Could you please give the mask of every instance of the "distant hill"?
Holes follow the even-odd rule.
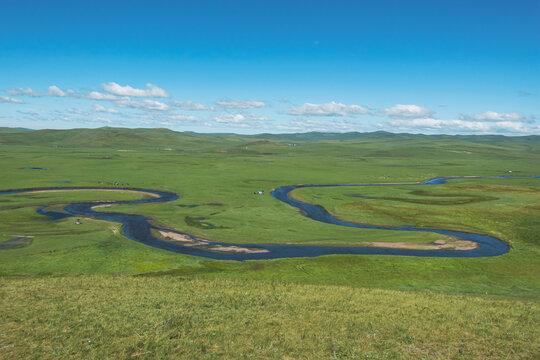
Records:
[[[28,129],[0,127],[0,144],[11,145],[38,145],[68,147],[94,147],[121,148],[147,148],[183,150],[208,150],[226,147],[241,146],[276,146],[276,142],[344,141],[350,141],[366,139],[396,140],[419,140],[442,139],[457,140],[475,142],[483,142],[504,143],[508,142],[531,143],[540,143],[540,136],[534,135],[512,137],[500,135],[433,135],[398,133],[392,133],[381,131],[365,133],[354,132],[342,133],[327,133],[315,132],[284,134],[266,134],[248,135],[226,134],[203,134],[191,132],[177,132],[169,129],[159,128],[151,129],[145,128],[137,129],[104,127],[95,129],[39,130],[28,131]]]
[[[32,129],[25,128],[19,127],[12,128],[6,127],[0,127],[0,134],[3,133],[15,133],[23,131],[32,131]]]
[[[121,148],[158,148],[180,150],[187,150],[221,144],[228,140],[215,136],[209,136],[200,134],[177,132],[167,129],[160,128],[152,129],[135,129],[103,127],[104,128],[90,129],[46,130],[25,131],[6,128],[0,128],[0,144],[17,145],[40,145],[64,147],[94,147]],[[231,145],[240,143],[239,140],[231,140]]]
[[[371,139],[378,138],[399,140],[422,139],[454,139],[466,141],[519,141],[540,142],[540,136],[536,135],[518,136],[490,135],[430,135],[420,134],[398,133],[393,133],[381,131],[363,133],[357,132],[335,133],[312,132],[284,134],[262,134],[254,135],[251,137],[266,139],[300,141],[323,140],[343,140],[366,139]]]
[[[298,141],[325,140],[347,140],[368,138],[385,137],[385,138],[392,137],[396,138],[398,134],[394,134],[382,131],[377,132],[363,133],[356,132],[338,133],[312,132],[301,133],[281,134],[267,134],[269,133],[254,135],[252,137],[267,139]]]

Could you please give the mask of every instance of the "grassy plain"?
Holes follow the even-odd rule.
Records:
[[[406,224],[479,232],[496,236],[513,245],[509,254],[493,258],[450,259],[385,256],[336,256],[244,262],[218,261],[170,253],[125,239],[118,224],[88,219],[76,226],[71,218],[52,222],[34,211],[44,203],[58,207],[71,201],[136,199],[141,195],[118,193],[92,192],[0,195],[0,242],[19,235],[34,236],[30,246],[0,251],[1,295],[0,358],[109,357],[160,358],[175,354],[180,357],[235,358],[235,354],[263,358],[395,358],[531,358],[538,353],[538,302],[540,298],[540,206],[539,179],[468,179],[427,187],[334,188],[297,190],[295,195],[325,206],[330,211],[349,220],[387,225]],[[308,139],[180,134],[162,130],[101,129],[60,132],[0,132],[0,183],[2,189],[59,186],[137,187],[173,191],[183,196],[172,203],[110,207],[101,210],[147,214],[156,223],[212,240],[242,243],[294,243],[336,245],[373,241],[428,243],[438,238],[434,235],[342,228],[312,221],[269,195],[272,188],[289,184],[415,182],[439,176],[465,176],[530,175],[540,175],[540,144],[537,138],[507,139],[432,138],[379,135],[372,137]],[[254,190],[265,190],[265,196],[253,196]],[[49,170],[25,170],[24,167],[43,167]],[[204,226],[192,219],[204,216]],[[112,347],[103,340],[115,337]]]
[[[538,354],[540,308],[536,302],[483,298],[476,296],[439,294],[431,292],[407,292],[339,286],[298,284],[281,281],[264,281],[161,276],[157,277],[95,276],[14,279],[0,279],[1,358],[10,359],[57,359],[61,358],[108,359],[386,359],[534,359]]]

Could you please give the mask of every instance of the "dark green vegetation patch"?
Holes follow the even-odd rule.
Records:
[[[18,238],[11,239],[4,241],[0,241],[0,250],[6,250],[20,248],[28,246],[32,243],[33,239],[29,237],[16,237]]]

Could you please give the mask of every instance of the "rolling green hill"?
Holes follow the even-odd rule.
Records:
[[[161,128],[154,129],[144,128],[135,129],[106,127],[93,129],[45,130],[35,130],[0,127],[0,144],[17,145],[46,145],[68,147],[108,147],[112,148],[133,147],[194,148],[205,147],[227,143],[239,145],[243,141],[248,145],[264,144],[265,140],[280,142],[297,141],[302,142],[331,140],[348,141],[368,139],[389,141],[406,140],[428,140],[443,139],[451,141],[456,140],[470,142],[490,142],[496,144],[509,143],[540,144],[540,136],[533,135],[523,136],[485,135],[432,135],[397,133],[392,133],[381,131],[365,133],[354,132],[336,133],[308,132],[304,133],[243,135],[229,134],[206,134],[190,132],[177,132],[169,129]]]
[[[64,147],[72,147],[127,148],[171,148],[184,150],[198,149],[224,143],[228,138],[189,133],[176,132],[168,129],[130,129],[105,127],[96,129],[43,130],[24,131],[4,128],[0,129],[0,144],[11,145],[38,145]]]

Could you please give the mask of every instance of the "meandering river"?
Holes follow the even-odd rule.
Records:
[[[46,191],[97,190],[117,190],[134,191],[152,195],[148,198],[131,201],[109,201],[85,203],[73,203],[65,207],[63,212],[51,211],[47,210],[47,205],[40,207],[37,212],[54,220],[69,217],[89,217],[123,224],[123,234],[130,239],[157,248],[173,252],[222,260],[245,260],[302,257],[315,257],[325,255],[339,255],[343,254],[362,255],[389,255],[435,257],[485,257],[501,255],[509,251],[509,245],[493,236],[441,229],[429,229],[409,226],[384,227],[343,221],[331,215],[322,207],[292,199],[289,195],[291,191],[298,188],[315,187],[330,187],[390,186],[425,185],[444,184],[447,180],[467,178],[482,178],[480,177],[439,177],[419,183],[381,184],[294,185],[277,188],[270,194],[275,198],[301,211],[303,215],[313,220],[338,226],[391,231],[405,231],[428,232],[451,236],[478,243],[478,248],[467,250],[420,250],[367,247],[347,247],[296,245],[251,244],[237,244],[216,242],[200,239],[183,232],[158,227],[150,223],[151,218],[140,215],[102,212],[93,209],[101,205],[116,205],[171,202],[178,199],[179,195],[164,191],[133,188],[75,187],[61,187],[21,189],[0,191],[0,195]],[[167,241],[153,235],[152,230],[177,235],[185,241]],[[519,176],[504,176],[488,178],[515,178]],[[530,176],[539,180],[540,176]]]

